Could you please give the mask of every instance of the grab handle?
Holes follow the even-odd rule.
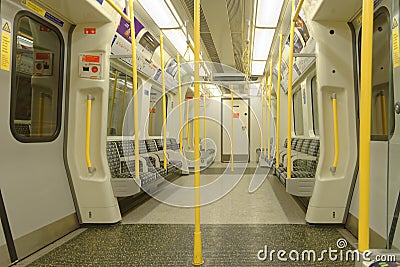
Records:
[[[335,173],[337,168],[339,157],[339,142],[338,125],[337,106],[337,96],[335,92],[331,97],[332,101],[333,113],[334,133],[334,142],[335,148],[334,161],[332,166],[330,169],[332,173]]]
[[[86,161],[89,173],[94,173],[96,170],[96,168],[92,166],[92,164],[90,154],[90,139],[91,121],[91,117],[92,103],[95,99],[91,94],[87,95],[87,106],[86,125],[86,136],[85,151]]]

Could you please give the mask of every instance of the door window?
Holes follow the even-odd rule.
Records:
[[[56,139],[61,127],[61,110],[63,59],[63,43],[61,33],[55,27],[43,20],[27,12],[21,12],[16,17],[13,38],[11,101],[10,123],[11,131],[15,138],[22,142],[48,142]]]

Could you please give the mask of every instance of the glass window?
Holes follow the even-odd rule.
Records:
[[[152,88],[150,101],[149,126],[149,136],[161,136],[163,135],[162,131],[163,123],[163,111],[162,94],[161,92]],[[166,98],[168,104],[168,94]]]
[[[298,89],[293,95],[293,100],[294,120],[294,124],[295,134],[298,136],[304,135],[303,116],[302,97],[302,93],[301,89]]]
[[[319,119],[318,100],[318,95],[317,82],[317,78],[318,77],[314,76],[311,81],[311,87],[312,105],[312,109],[313,127],[314,135],[319,136],[320,132],[319,131],[319,122],[318,117]]]
[[[57,137],[60,130],[61,122],[62,72],[63,74],[63,50],[64,46],[60,32],[55,27],[31,14],[22,11],[16,18],[16,26],[14,30],[12,64],[11,113],[10,124],[11,130],[15,138],[22,142],[41,142],[52,141]]]
[[[386,141],[389,137],[393,135],[395,128],[394,91],[392,87],[391,89],[390,84],[393,84],[391,69],[391,60],[389,52],[391,48],[391,31],[389,14],[386,12],[379,12],[374,19],[373,48],[373,60],[372,67],[373,71],[372,80],[371,120],[371,140],[378,141]],[[361,64],[360,60],[361,50],[361,30],[360,28],[359,41],[359,63]]]
[[[111,66],[109,78],[110,76],[109,85],[110,89],[109,98],[108,121],[108,136],[122,136],[123,130],[123,126],[128,107],[133,111],[133,103],[132,99],[133,89],[133,82],[132,78],[124,73],[117,70],[112,67]],[[133,127],[133,123],[129,118],[125,121],[129,121],[129,125],[126,125],[125,131],[132,133]]]

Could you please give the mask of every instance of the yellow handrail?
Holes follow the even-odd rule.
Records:
[[[200,123],[199,119],[200,113],[200,105],[199,101],[200,91],[200,26],[200,0],[194,0],[194,102],[194,149],[195,171],[194,176],[195,198],[195,220],[194,243],[194,253],[193,260],[192,264],[198,266],[203,264],[204,262],[202,255],[202,242],[200,222]]]
[[[134,121],[135,141],[134,139],[135,145],[135,175],[136,179],[140,179],[139,158],[139,120],[138,97],[138,83],[137,66],[136,45],[135,34],[134,17],[134,13],[133,4],[134,0],[129,0],[129,15],[130,21],[131,37],[132,43],[131,41],[132,49],[132,65],[133,87],[134,93],[133,91],[134,105]]]
[[[383,89],[380,93],[381,105],[382,121],[383,135],[387,135],[388,134],[387,123],[387,114],[386,103],[386,99]]]
[[[267,132],[266,134],[267,120],[267,109],[266,104],[267,106],[266,97],[266,88],[265,91],[263,89],[262,98],[263,121],[263,132],[262,136],[263,142],[262,154],[266,153],[266,146],[267,148],[266,139]]]
[[[129,17],[115,4],[112,0],[105,0],[114,10],[118,12],[121,17],[122,17],[128,22],[130,22],[132,17],[133,16],[129,16]],[[134,40],[133,38],[132,40]]]
[[[279,50],[278,69],[278,79],[276,92],[277,96],[277,113],[276,132],[276,167],[279,167],[280,162],[279,161],[279,153],[280,129],[280,100],[281,74],[282,54],[283,35],[281,33],[280,36]]]
[[[181,79],[181,75],[180,56],[178,51],[177,56],[178,74],[178,88],[179,106],[179,123],[180,121],[179,134],[180,152],[182,152],[183,148],[183,128],[182,130],[183,122],[183,116],[182,97],[182,92]]]
[[[42,136],[43,132],[43,123],[44,107],[44,94],[42,93],[40,94],[39,103],[39,127],[38,132],[39,136]]]
[[[204,151],[208,150],[207,149],[207,144],[206,140],[207,136],[207,127],[206,110],[206,96],[207,95],[203,94],[203,102],[204,110],[203,108],[204,114],[203,123],[204,139],[203,137],[204,141]]]
[[[334,132],[334,145],[335,149],[334,160],[332,167],[330,169],[332,173],[335,173],[337,168],[339,157],[339,143],[338,124],[337,104],[337,96],[335,92],[331,97],[332,101],[333,112]]]
[[[90,145],[91,125],[91,115],[92,105],[92,101],[94,101],[94,96],[93,98],[90,94],[88,95],[87,96],[87,107],[86,126],[86,133],[85,152],[87,166],[89,173],[92,173],[96,171],[96,167],[95,169],[92,165],[90,154]]]
[[[299,2],[297,7],[295,11],[293,16],[292,21],[295,21],[297,19],[302,7],[304,0],[300,0],[300,2]]]
[[[188,99],[186,99],[186,135],[187,145],[190,150],[191,148],[191,132],[190,123],[191,123],[189,119],[189,108],[190,100]]]
[[[273,119],[272,112],[272,99],[271,101],[272,95],[272,59],[270,62],[270,69],[268,87],[269,88],[268,93],[268,109],[269,107],[268,114],[268,160],[272,159],[271,158],[271,120]]]
[[[300,0],[299,4],[297,8],[295,6],[295,0],[292,0],[292,16],[290,34],[290,48],[289,61],[288,68],[289,66],[288,81],[288,118],[287,131],[288,135],[287,150],[287,156],[288,160],[287,167],[287,179],[291,179],[291,173],[292,169],[291,162],[291,155],[292,143],[291,145],[292,137],[292,112],[293,104],[292,100],[293,94],[292,96],[293,82],[293,65],[294,43],[295,34],[294,30],[295,26],[295,22],[303,4],[304,0]]]
[[[232,111],[231,126],[231,170],[233,173],[234,169],[234,114],[234,99],[233,90],[233,86],[231,86],[231,107]]]
[[[360,140],[359,151],[360,161],[359,165],[360,179],[359,210],[358,241],[358,250],[363,252],[369,249],[369,239],[370,195],[370,145],[371,123],[371,110],[372,76],[372,58],[373,36],[374,2],[368,0],[363,0],[362,20],[361,61],[361,75],[360,79],[361,83],[360,123]]]
[[[111,135],[111,130],[113,115],[114,106],[116,90],[117,86],[118,78],[117,80],[118,75],[118,71],[116,70],[114,73],[113,94],[112,92],[112,94],[110,108],[110,115],[108,125],[108,134]]]
[[[125,73],[125,79],[123,95],[122,103],[121,107],[121,111],[120,126],[120,130],[121,136],[123,133],[123,123],[125,115],[125,105],[127,90],[127,76]]]
[[[166,171],[167,169],[167,141],[166,116],[167,111],[166,108],[166,97],[165,76],[165,62],[164,58],[163,41],[163,34],[161,30],[160,32],[160,45],[161,65],[162,86],[162,93],[163,113],[163,159],[164,161],[163,166]]]

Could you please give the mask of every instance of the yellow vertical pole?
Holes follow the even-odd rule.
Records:
[[[207,127],[206,110],[206,96],[207,95],[203,94],[203,102],[204,110],[203,108],[204,114],[203,123],[204,139],[203,137],[204,141],[204,151],[208,150],[207,149],[207,144],[206,140],[207,136]]]
[[[151,136],[153,135],[152,130],[153,132],[153,114],[151,110],[150,109],[149,116],[149,135]]]
[[[268,114],[268,160],[272,159],[271,158],[271,120],[273,119],[272,112],[272,71],[272,60],[271,58],[270,65],[270,69],[269,80],[268,85],[269,83],[268,98],[269,103],[268,106],[269,107]]]
[[[294,42],[294,37],[295,37],[294,33],[295,21],[294,23],[295,4],[295,0],[292,0],[292,17],[290,35],[290,49],[289,62],[288,85],[288,115],[287,134],[288,138],[287,149],[287,157],[288,161],[287,166],[287,179],[291,179],[291,149],[292,147],[291,142],[292,138],[291,134],[292,124],[292,108],[293,102],[292,104],[293,70],[293,64]]]
[[[199,119],[200,111],[200,105],[199,101],[200,91],[200,0],[194,0],[194,69],[194,149],[195,171],[194,175],[195,197],[195,221],[194,244],[194,250],[193,265],[202,265],[204,262],[202,255],[202,241],[200,225],[200,123]]]
[[[44,106],[44,98],[43,93],[40,94],[39,103],[39,127],[38,132],[39,136],[42,136],[43,132],[43,122]]]
[[[387,123],[387,115],[386,102],[386,98],[384,94],[384,91],[381,91],[380,93],[381,105],[382,121],[383,135],[387,135],[388,134]]]
[[[118,71],[115,71],[114,76],[113,91],[111,100],[110,109],[110,115],[108,125],[108,133],[111,134],[111,129],[113,116],[114,106],[116,90],[118,79],[117,80],[118,75]]]
[[[267,85],[267,81],[266,83],[265,86],[265,91],[263,91],[263,127],[263,154],[266,153],[267,147],[266,141],[267,135],[267,129],[266,131],[267,125],[267,100],[266,102],[267,94],[266,90]]]
[[[125,103],[127,91],[127,76],[125,73],[125,77],[124,92],[122,101],[121,112],[120,126],[120,130],[121,136],[123,133],[123,122],[125,114]]]
[[[280,36],[279,50],[278,69],[278,77],[276,93],[277,95],[277,113],[276,132],[276,165],[278,168],[280,163],[279,160],[279,150],[280,130],[280,100],[281,74],[282,54],[283,35],[281,33]]]
[[[231,170],[233,173],[234,169],[234,101],[233,90],[233,86],[231,86],[231,107],[232,111],[231,126]]]
[[[262,82],[261,82],[259,86],[259,91],[261,94],[261,100],[262,112],[262,116],[261,120],[262,120],[261,124],[260,133],[260,141],[261,155],[263,152],[263,130],[264,114],[263,101]]]
[[[190,150],[191,146],[191,137],[190,139],[191,133],[189,115],[189,106],[190,100],[188,99],[186,99],[186,135],[187,145]]]
[[[183,128],[182,130],[183,122],[183,116],[182,97],[182,93],[181,78],[181,74],[180,57],[179,53],[177,53],[177,57],[178,73],[178,88],[179,106],[179,123],[180,121],[179,134],[180,152],[182,152],[183,148]]]
[[[134,124],[135,140],[134,139],[135,146],[135,178],[140,180],[139,159],[139,121],[138,96],[137,91],[138,93],[138,82],[136,52],[135,26],[134,25],[134,11],[133,6],[134,0],[129,0],[129,14],[131,34],[132,56],[132,66],[133,88],[134,110]]]
[[[165,77],[165,62],[164,58],[163,39],[163,34],[161,30],[160,33],[160,45],[161,65],[162,86],[162,93],[163,113],[163,159],[164,161],[163,166],[166,171],[167,169],[167,158],[166,154],[167,146],[167,141],[166,137],[167,133],[166,124],[166,98]]]
[[[359,149],[360,161],[359,165],[360,177],[359,211],[358,244],[358,250],[363,252],[369,249],[369,239],[370,195],[370,144],[371,122],[371,104],[372,82],[372,58],[373,36],[373,17],[374,3],[369,0],[363,0],[362,20],[361,61],[361,75],[360,79],[361,83],[360,123],[360,142]]]

